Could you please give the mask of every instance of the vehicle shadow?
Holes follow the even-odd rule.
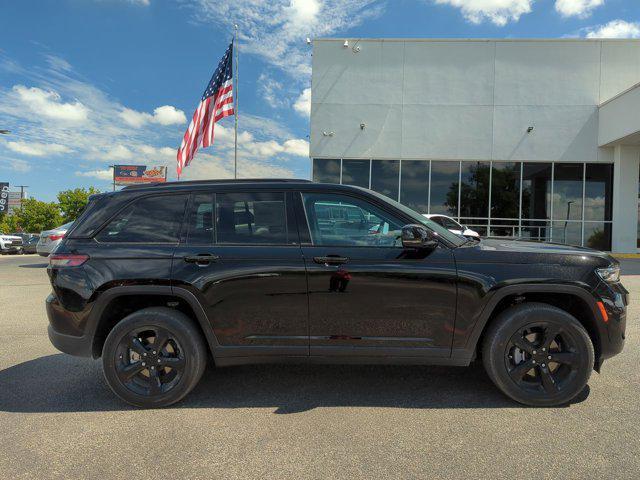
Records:
[[[39,263],[37,264],[27,264],[19,265],[20,268],[46,268],[48,265],[48,263]]]
[[[481,365],[475,364],[468,368],[424,366],[271,365],[261,365],[208,369],[199,385],[181,402],[169,408],[245,408],[270,407],[277,414],[304,412],[319,407],[381,407],[423,409],[464,408],[523,408],[500,393],[486,375]],[[128,410],[132,408],[114,396],[103,379],[100,362],[58,354],[27,361],[0,371],[0,411],[13,412],[75,412]],[[572,403],[583,402],[590,394],[587,386]]]

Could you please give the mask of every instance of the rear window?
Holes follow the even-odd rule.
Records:
[[[144,197],[136,201],[119,212],[96,237],[99,242],[109,243],[177,243],[179,238],[181,224],[188,195],[158,195],[156,196]]]

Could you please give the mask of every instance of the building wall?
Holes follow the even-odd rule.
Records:
[[[608,129],[600,124],[601,105],[640,81],[640,40],[369,40],[345,39],[320,39],[314,43],[311,122],[311,152],[314,180],[354,184],[368,187],[400,201],[423,213],[446,213],[473,227],[485,235],[514,236],[576,244],[611,250],[625,251],[635,247],[636,215],[629,219],[631,210],[637,210],[638,160],[615,144],[599,147],[599,135]],[[619,102],[625,116],[636,115]],[[634,197],[630,204],[625,204],[621,195]]]
[[[598,148],[598,105],[640,81],[640,40],[364,40],[350,39],[348,48],[343,47],[344,39],[321,39],[314,42],[313,62],[311,126],[311,156],[315,158],[365,158],[440,159],[613,162],[613,148]]]

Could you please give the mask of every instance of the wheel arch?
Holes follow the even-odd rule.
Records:
[[[594,367],[598,372],[600,365],[600,357],[602,340],[607,334],[606,325],[602,322],[595,297],[586,289],[573,285],[555,284],[533,285],[519,285],[504,287],[496,292],[483,310],[481,316],[467,342],[467,348],[473,351],[473,356],[477,355],[484,336],[491,324],[501,312],[514,305],[527,302],[536,302],[549,304],[567,312],[573,316],[583,325],[590,337],[594,347],[596,361]]]
[[[92,345],[91,352],[93,359],[101,357],[104,340],[113,327],[128,314],[143,308],[155,306],[168,306],[186,314],[200,331],[206,341],[211,353],[219,345],[205,313],[200,303],[194,294],[185,289],[166,286],[139,286],[114,287],[105,291],[98,297],[89,317],[87,332],[91,339]]]

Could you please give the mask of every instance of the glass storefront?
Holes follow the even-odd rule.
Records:
[[[586,246],[602,250],[611,250],[612,193],[613,164],[544,162],[389,160],[315,159],[313,163],[313,181],[339,183],[368,187],[400,202],[421,213],[446,214],[483,235],[503,237],[524,238],[537,241],[549,241]]]

